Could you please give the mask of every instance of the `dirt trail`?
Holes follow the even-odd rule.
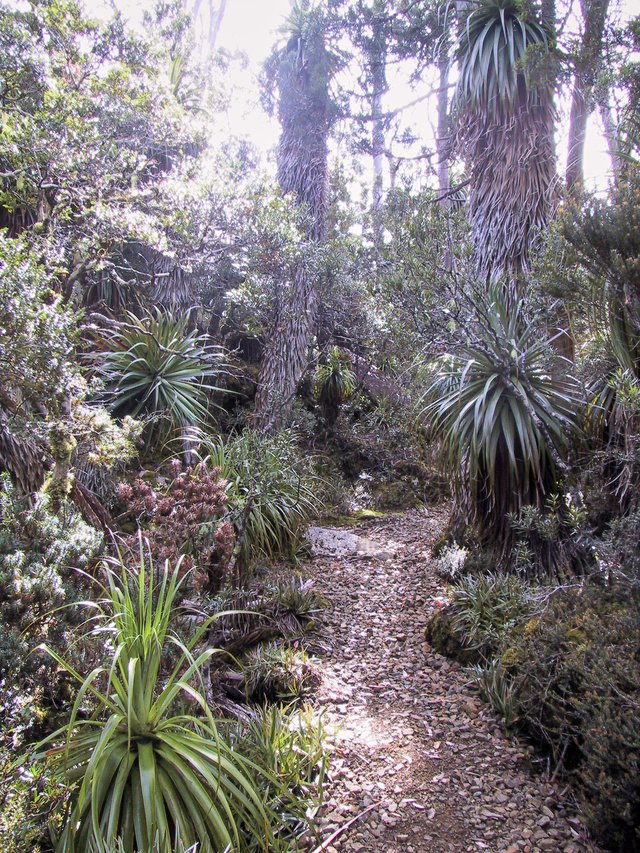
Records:
[[[325,708],[325,722],[336,736],[328,798],[320,813],[321,837],[325,841],[353,818],[358,818],[323,850],[353,853],[457,853],[461,851],[507,851],[576,853],[595,850],[559,785],[551,784],[531,767],[531,753],[523,742],[504,735],[493,712],[481,702],[462,668],[431,651],[424,640],[424,625],[433,599],[443,592],[444,584],[430,569],[430,548],[446,522],[445,511],[426,509],[366,522],[351,531],[369,541],[350,556],[341,545],[337,557],[326,542],[318,545],[319,556],[305,568],[330,603],[323,618],[325,650],[321,662],[322,680],[316,702]]]

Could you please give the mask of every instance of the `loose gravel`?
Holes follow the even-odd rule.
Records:
[[[339,546],[332,550],[331,530],[316,534],[316,556],[304,569],[329,602],[323,617],[320,663],[321,683],[315,700],[333,740],[333,754],[325,801],[318,815],[319,837],[303,841],[303,848],[330,853],[459,853],[463,851],[500,851],[508,853],[576,853],[599,850],[591,842],[563,786],[548,779],[540,760],[525,742],[504,732],[494,712],[482,702],[464,669],[434,652],[424,641],[425,620],[447,585],[432,570],[431,548],[446,523],[446,509],[427,508],[368,521],[350,530],[354,535],[348,548],[343,532],[335,533]]]

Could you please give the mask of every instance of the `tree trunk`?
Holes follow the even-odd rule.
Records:
[[[445,34],[442,35],[443,41],[438,61],[439,77],[439,83],[437,103],[437,134],[436,143],[438,182],[439,186],[438,192],[442,199],[440,203],[442,207],[449,208],[451,203],[448,192],[450,188],[449,165],[451,150],[451,145],[448,106],[449,107],[448,87],[449,79],[449,41]]]
[[[291,282],[278,288],[273,322],[259,378],[255,405],[254,426],[263,433],[273,433],[286,424],[295,390],[305,370],[314,326],[318,274],[307,256],[325,241],[327,196],[327,138],[330,124],[331,104],[328,92],[329,66],[322,30],[323,23],[318,14],[311,11],[303,32],[293,34],[281,58],[278,74],[279,102],[278,110],[282,129],[278,147],[278,181],[283,193],[293,195],[300,206],[301,219],[306,230],[306,241],[293,273]]]
[[[623,160],[620,154],[620,143],[617,125],[613,117],[610,101],[609,91],[603,87],[599,94],[599,111],[609,155],[611,160],[613,180],[616,185],[621,177],[623,169]]]
[[[587,121],[594,107],[594,88],[596,77],[602,61],[602,41],[609,0],[581,0],[581,7],[584,25],[584,33],[580,52],[576,62],[576,68],[570,116],[566,179],[567,190],[572,197],[578,196],[584,188],[584,150],[586,135]]]
[[[275,433],[285,425],[297,386],[307,366],[309,345],[315,312],[315,292],[312,276],[302,260],[295,268],[292,285],[284,294],[282,288],[277,301],[275,321],[267,348],[259,380],[255,403],[256,416],[254,421],[256,428],[265,433]]]
[[[372,228],[374,245],[378,248],[382,247],[384,230],[383,217],[385,138],[385,124],[382,103],[383,96],[387,88],[386,73],[386,39],[383,21],[378,17],[374,17],[372,22],[373,36],[371,43],[369,55],[371,70],[372,93],[371,97],[372,129],[373,184],[372,201]]]
[[[226,9],[227,4],[227,0],[220,0],[220,2],[217,9],[214,9],[212,4],[210,7],[208,42],[210,51],[213,52],[222,23]]]

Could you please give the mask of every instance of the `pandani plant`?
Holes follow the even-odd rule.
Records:
[[[349,363],[348,356],[340,351],[338,347],[332,347],[316,370],[314,381],[314,391],[328,425],[333,425],[337,418],[340,405],[354,395],[357,385],[357,378]]]
[[[457,515],[466,523],[475,524],[484,542],[489,545],[507,546],[511,539],[512,529],[509,516],[517,516],[527,504],[544,511],[546,497],[555,491],[564,472],[569,436],[576,427],[582,400],[580,387],[534,326],[527,323],[522,299],[506,299],[502,288],[494,287],[476,306],[478,315],[474,338],[456,352],[442,356],[435,364],[435,378],[425,394],[422,414],[441,449],[441,464],[454,482]]]
[[[170,312],[155,309],[139,316],[129,311],[121,321],[115,321],[97,336],[97,352],[92,358],[106,384],[106,396],[113,412],[118,415],[148,418],[150,422],[147,437],[149,441],[172,429],[180,432],[189,427],[205,424],[209,417],[209,393],[220,389],[212,381],[223,372],[221,349],[210,342],[209,336],[189,328],[189,314],[174,315]]]
[[[541,11],[530,5],[525,6],[516,0],[480,0],[467,6],[467,11],[461,23],[456,52],[459,75],[452,106],[457,147],[468,162],[470,175],[469,214],[478,273],[481,278],[495,280],[504,275],[517,280],[526,269],[531,246],[548,221],[556,203],[557,179],[553,138],[555,113],[553,102],[554,85],[551,22],[543,20]]]
[[[255,431],[248,430],[227,439],[199,434],[200,451],[208,467],[220,468],[222,477],[228,481],[229,504],[237,533],[236,562],[240,571],[244,572],[259,558],[293,557],[300,542],[305,525],[319,511],[319,501],[313,490],[314,477],[304,471],[302,461],[295,447],[295,433],[286,429],[273,436],[261,435]]]
[[[119,561],[105,563],[107,581],[103,601],[87,604],[96,611],[94,633],[109,651],[110,663],[82,676],[52,648],[42,647],[79,686],[68,722],[37,747],[35,759],[46,762],[54,778],[71,787],[70,809],[62,834],[56,840],[55,853],[109,853],[117,848],[122,853],[170,853],[194,848],[200,853],[244,850],[243,842],[258,850],[268,850],[272,835],[268,813],[259,792],[259,769],[236,754],[221,736],[206,699],[203,671],[217,650],[203,646],[211,620],[205,620],[187,641],[172,627],[183,577],[178,568],[154,567],[140,539],[139,567],[133,570]],[[175,664],[164,672],[173,656]]]

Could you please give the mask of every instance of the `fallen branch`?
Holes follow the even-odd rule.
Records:
[[[371,811],[379,805],[378,803],[374,803],[349,820],[344,824],[333,832],[322,844],[313,850],[312,853],[321,853],[326,850],[327,850],[330,845],[351,826],[369,812]]]

